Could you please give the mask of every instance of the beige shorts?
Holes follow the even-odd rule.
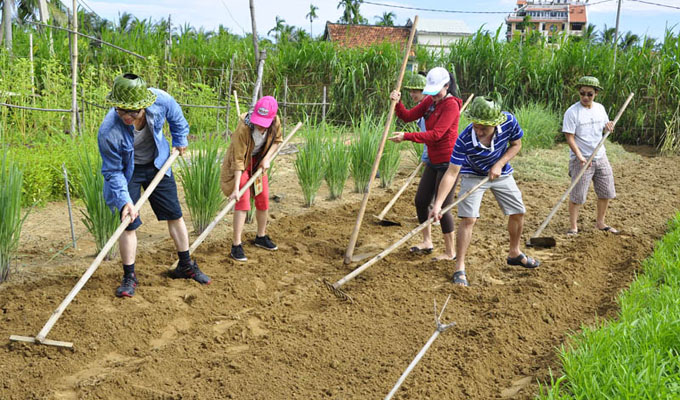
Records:
[[[570,202],[577,204],[584,204],[587,196],[591,181],[594,182],[594,189],[597,196],[602,199],[612,199],[616,197],[615,187],[613,173],[609,162],[606,155],[598,159],[594,159],[591,166],[587,169],[579,181],[574,187],[570,194]],[[569,163],[569,175],[572,179],[572,183],[581,170],[581,162],[577,159],[572,159]]]
[[[512,175],[506,175],[497,178],[484,184],[467,198],[458,204],[458,216],[462,218],[480,218],[479,212],[483,195],[487,189],[491,189],[495,197],[497,202],[505,215],[524,214],[526,211],[522,199],[522,195]],[[461,177],[461,186],[458,196],[459,198],[486,177],[466,174]]]

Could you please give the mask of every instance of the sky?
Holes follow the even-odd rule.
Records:
[[[84,4],[106,19],[116,22],[120,13],[127,12],[141,19],[150,18],[154,21],[171,15],[174,27],[188,23],[197,28],[203,27],[207,30],[214,30],[221,24],[228,28],[231,33],[242,34],[251,32],[249,0],[78,0],[80,4]],[[363,3],[359,11],[372,24],[376,23],[376,17],[386,12],[394,12],[396,25],[401,25],[418,14],[420,18],[437,19],[452,19],[462,21],[474,32],[481,27],[494,31],[504,23],[505,13],[513,11],[517,0],[448,0],[364,0],[387,5],[455,11],[480,12],[503,12],[483,14],[440,12],[406,9]],[[255,0],[256,23],[259,36],[264,36],[274,27],[276,16],[284,19],[286,24],[304,28],[315,36],[323,33],[326,21],[337,22],[341,15],[341,9],[337,8],[339,0]],[[619,31],[624,33],[630,31],[638,35],[663,39],[666,26],[676,34],[680,31],[680,0],[622,0]],[[597,32],[616,25],[617,0],[590,0],[588,8],[589,23],[596,25]],[[317,14],[319,18],[311,23],[306,17],[311,3],[318,7]],[[62,0],[67,5],[71,6],[72,0]],[[664,7],[657,4],[671,6]]]

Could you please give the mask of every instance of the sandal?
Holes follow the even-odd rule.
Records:
[[[531,257],[527,256],[523,253],[519,253],[521,254],[516,257],[507,257],[507,265],[516,265],[521,266],[525,268],[530,268],[532,269],[537,267],[541,264],[539,261]],[[526,258],[526,262],[523,263],[522,260]]]
[[[613,234],[615,234],[615,235],[620,233],[620,231],[610,226],[607,226],[603,228],[598,228],[599,230]]]
[[[469,284],[466,278],[466,275],[464,270],[460,270],[453,273],[452,281],[454,284],[466,287],[469,287]]]
[[[570,229],[566,232],[567,237],[568,236],[574,236],[578,235],[578,230]]]
[[[409,249],[409,250],[411,253],[418,254],[428,255],[432,253],[433,252],[433,248],[420,248],[416,246],[414,246]]]

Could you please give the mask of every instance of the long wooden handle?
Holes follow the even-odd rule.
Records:
[[[571,184],[560,200],[558,202],[553,208],[545,220],[531,237],[531,238],[535,238],[539,236],[554,216],[561,205],[566,199],[575,186],[576,186],[599,150],[604,144],[606,139],[611,133],[611,131],[607,130],[587,161],[577,176],[573,180]],[[620,118],[635,94],[631,92],[613,121],[614,126]]]
[[[129,215],[127,215],[114,233],[104,246],[98,255],[66,297],[53,313],[36,337],[36,341],[43,343],[47,335],[65,310],[92,275],[97,269],[105,257],[121,235],[125,229],[132,221]],[[179,151],[174,150],[171,154],[138,201],[133,207],[133,211],[137,212],[150,196],[167,171],[179,155]]]
[[[370,193],[372,184],[375,178],[392,122],[397,101],[391,99],[389,111],[381,140],[372,169],[366,191],[364,194],[357,218],[344,259],[344,264],[350,264],[354,250]],[[399,90],[401,86],[415,33],[418,20],[418,16],[415,16],[401,67],[396,84],[395,90]]]
[[[386,214],[393,206],[401,195],[411,183],[414,179],[420,169],[420,168],[424,166],[424,162],[421,162],[407,179],[406,181],[395,195],[385,207],[382,212],[378,215],[378,219],[382,220]],[[460,110],[461,115],[474,96],[474,94],[470,94],[470,95]]]
[[[404,243],[412,237],[424,229],[433,222],[433,219],[428,219],[392,245],[361,266],[357,268],[349,274],[332,285],[336,289],[343,285],[386,256]],[[441,210],[442,214],[447,212],[469,196],[483,185],[490,180],[487,176],[476,185],[463,195],[461,196],[455,201]]]
[[[191,255],[198,248],[216,226],[229,212],[233,208],[237,201],[232,198],[227,204],[199,236],[191,245],[189,250]],[[290,141],[302,125],[302,121],[298,123],[286,137],[273,155],[271,159],[274,160],[287,143]],[[238,192],[239,198],[246,192],[259,176],[261,176],[263,172],[263,168],[258,168],[257,170],[246,183]],[[172,268],[176,267],[179,261],[175,261]]]

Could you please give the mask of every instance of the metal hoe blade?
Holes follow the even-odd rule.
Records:
[[[330,282],[326,279],[324,277],[323,282],[323,283],[328,290],[332,292],[335,296],[341,300],[345,301],[349,301],[350,303],[354,303],[353,298],[340,289],[335,287],[335,285]]]
[[[529,239],[529,240],[526,244],[530,247],[536,247],[551,248],[556,246],[556,240],[552,237],[533,237]]]

